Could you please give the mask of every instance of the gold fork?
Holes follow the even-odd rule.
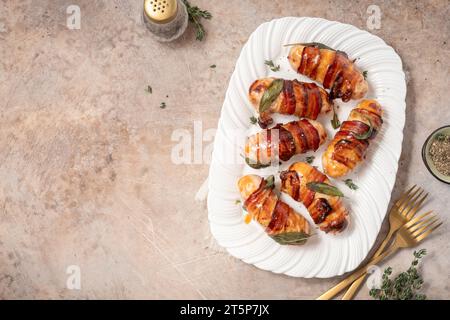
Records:
[[[340,292],[361,276],[367,274],[367,267],[376,264],[385,258],[391,255],[401,248],[409,248],[417,245],[427,237],[443,223],[439,221],[436,215],[432,214],[432,210],[426,213],[409,221],[398,230],[392,244],[388,249],[378,256],[374,258],[365,266],[360,268],[348,277],[326,292],[316,299],[319,300],[325,300],[330,299]]]
[[[416,185],[414,185],[399,198],[394,204],[389,213],[389,230],[386,237],[372,257],[379,256],[389,242],[396,231],[407,222],[411,220],[419,209],[429,194],[426,192],[423,196],[424,190]],[[342,300],[351,300],[354,296],[365,279],[365,275],[363,275],[355,281],[346,292],[342,298]]]

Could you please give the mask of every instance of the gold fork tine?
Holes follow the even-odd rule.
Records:
[[[433,227],[433,228],[422,234],[417,237],[416,236],[416,241],[420,242],[421,241],[423,240],[435,230],[443,224],[441,221],[439,224]]]
[[[400,211],[404,210],[407,204],[411,203],[410,202],[414,197],[421,189],[419,186],[416,190],[409,195],[399,208]]]
[[[408,228],[414,225],[419,222],[425,217],[434,212],[431,210],[417,217],[416,217],[408,222],[403,226],[406,228]]]
[[[398,199],[395,203],[396,206],[400,207],[404,202],[407,198],[414,188],[416,188],[416,185],[413,185],[410,189],[403,193],[400,199]]]
[[[437,223],[439,223],[439,219],[435,218],[437,219],[435,219],[423,226],[419,229],[413,232],[411,232],[411,235],[415,238],[422,234],[428,230],[434,225]]]
[[[406,216],[406,214],[411,208],[415,203],[418,198],[424,191],[424,190],[419,187],[411,196],[406,203],[403,204],[402,207],[399,208],[399,210],[403,216]]]
[[[430,221],[436,218],[436,215],[432,215],[432,216],[426,219],[423,219],[419,222],[418,223],[411,226],[407,226],[407,230],[408,228],[410,232],[414,232],[415,231],[419,228],[423,226],[429,222]]]
[[[422,205],[425,200],[428,196],[428,193],[426,193],[419,201],[416,206],[413,207],[410,212],[409,211],[405,217],[409,220],[415,215],[418,210]]]
[[[427,219],[419,225],[415,226],[409,230],[414,237],[416,237],[428,229],[429,229],[429,227],[439,221],[439,219],[435,216]]]

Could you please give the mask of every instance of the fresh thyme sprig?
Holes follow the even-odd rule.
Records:
[[[315,158],[315,156],[308,156],[307,158],[306,156],[306,161],[308,164],[312,164]]]
[[[357,190],[358,188],[358,186],[351,180],[353,179],[347,179],[344,181],[347,186],[352,190]]]
[[[417,266],[421,258],[427,254],[425,248],[418,251],[414,251],[414,258],[410,266],[406,271],[399,274],[393,280],[389,278],[393,272],[391,267],[386,268],[383,274],[381,288],[377,289],[375,288],[371,289],[369,293],[374,299],[383,300],[425,300],[427,295],[417,292],[422,288],[423,280],[417,269]]]
[[[275,65],[273,61],[271,60],[266,60],[265,62],[265,66],[266,65],[269,67],[271,71],[276,72],[280,70],[280,65]]]
[[[202,10],[198,7],[196,6],[192,6],[187,0],[183,0],[183,1],[186,6],[189,18],[189,21],[194,24],[196,31],[196,40],[201,41],[204,39],[205,35],[206,32],[202,23],[200,22],[202,18],[208,20],[212,18],[212,14],[208,11],[206,10]]]

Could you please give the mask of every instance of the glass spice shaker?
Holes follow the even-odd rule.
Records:
[[[144,11],[143,15],[144,21],[147,27],[154,35],[157,40],[163,42],[169,42],[174,40],[181,36],[187,28],[188,22],[188,13],[185,4],[180,0],[144,0]]]

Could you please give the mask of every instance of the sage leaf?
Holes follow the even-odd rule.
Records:
[[[310,236],[310,235],[307,234],[303,232],[285,232],[274,235],[271,236],[273,240],[282,245],[300,245],[306,243],[306,242]]]
[[[269,164],[263,164],[259,162],[255,163],[249,158],[247,157],[245,157],[245,161],[251,168],[256,169],[266,168],[266,167],[270,166],[270,162]]]
[[[341,125],[340,121],[333,105],[333,117],[331,121],[331,122],[333,129],[338,129]]]
[[[266,178],[266,184],[265,188],[268,189],[273,189],[275,185],[275,179],[273,175],[270,175],[270,176]]]
[[[370,119],[366,117],[369,123],[369,128],[365,133],[360,135],[355,133],[353,134],[356,139],[360,140],[364,140],[369,139],[372,135],[373,131],[373,127],[372,123]]]
[[[306,184],[306,187],[312,191],[319,193],[328,195],[333,196],[343,197],[344,195],[338,188],[325,183],[319,182],[310,182]]]
[[[281,92],[283,88],[284,80],[282,79],[275,79],[269,86],[267,89],[264,93],[260,102],[259,111],[259,113],[263,113],[265,111],[269,109],[272,104],[277,98]]]

